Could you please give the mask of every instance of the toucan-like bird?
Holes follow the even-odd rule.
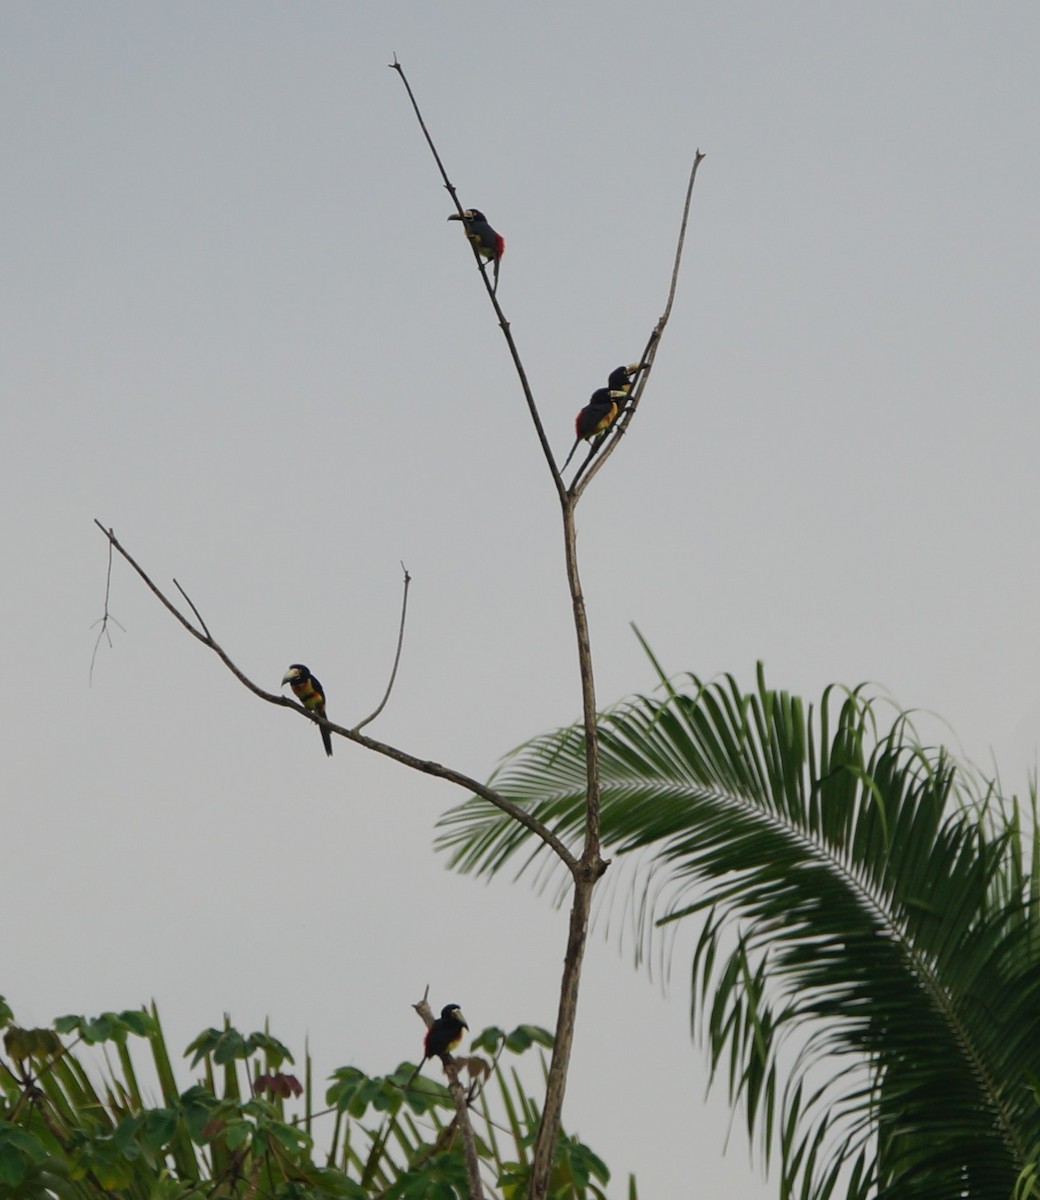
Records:
[[[464,1030],[469,1028],[458,1005],[448,1004],[442,1008],[440,1016],[434,1020],[427,1030],[423,1043],[424,1055],[409,1081],[409,1086],[421,1070],[427,1060],[434,1057],[440,1057],[444,1062],[444,1056],[451,1053],[461,1042]]]
[[[635,375],[649,364],[643,363],[635,363],[625,366],[620,366],[611,372],[608,378],[608,389],[617,390],[628,393],[633,385]]]
[[[296,697],[305,708],[323,718],[326,717],[326,698],[321,684],[305,665],[297,663],[289,667],[282,681],[282,686],[289,683]],[[332,756],[332,743],[330,731],[326,726],[319,726],[326,754]]]
[[[578,414],[575,422],[576,440],[560,471],[566,469],[582,438],[588,440],[606,431],[622,412],[626,398],[632,387],[636,374],[648,365],[644,363],[633,363],[615,368],[608,377],[608,386],[593,393],[589,403]]]
[[[497,291],[497,287],[500,261],[505,251],[505,239],[491,227],[483,213],[475,209],[466,209],[462,214],[452,213],[447,220],[459,220],[463,222],[465,235],[473,245],[481,257],[491,261],[493,265],[493,283],[492,292]]]
[[[604,388],[600,388],[593,393],[588,404],[579,411],[575,420],[575,442],[561,468],[561,473],[566,469],[579,444],[583,439],[588,440],[606,431],[614,423],[622,409],[627,395],[627,390]]]

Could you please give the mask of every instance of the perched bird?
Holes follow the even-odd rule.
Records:
[[[635,363],[625,366],[621,366],[612,371],[608,378],[608,389],[628,393],[633,385],[635,375],[649,364],[643,363]]]
[[[627,396],[627,390],[604,388],[600,388],[593,393],[588,404],[578,412],[575,422],[576,440],[560,470],[565,470],[582,439],[588,440],[607,430],[618,417]]]
[[[326,717],[326,698],[321,684],[303,664],[295,663],[289,667],[282,681],[282,686],[289,683],[296,697],[306,709],[323,718]],[[326,753],[329,757],[333,753],[331,735],[327,727],[321,725],[320,730]]]
[[[474,209],[466,209],[462,214],[452,213],[447,220],[459,220],[463,222],[465,235],[473,245],[481,257],[491,261],[493,265],[493,283],[492,292],[497,291],[497,287],[500,261],[505,251],[505,239],[492,228],[481,211]]]
[[[413,1073],[409,1081],[409,1087],[428,1059],[438,1056],[442,1059],[459,1045],[463,1036],[463,1031],[469,1028],[458,1005],[448,1004],[442,1008],[440,1017],[436,1018],[429,1027],[425,1035],[423,1044],[424,1057]]]

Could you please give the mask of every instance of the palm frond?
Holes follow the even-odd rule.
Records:
[[[924,751],[904,715],[882,731],[877,705],[860,690],[827,689],[816,709],[766,686],[760,671],[757,690],[745,695],[730,676],[706,685],[694,677],[661,699],[636,697],[603,715],[600,727],[602,828],[605,854],[639,862],[631,913],[646,946],[663,925],[694,918],[702,922],[692,969],[692,1019],[708,1044],[713,1070],[724,1066],[766,1153],[780,1157],[781,1195],[823,1200],[841,1184],[847,1196],[1006,1198],[1040,1143],[1040,1111],[1026,1083],[1040,1077],[1040,972],[1035,839],[1023,835],[1014,802],[1002,802],[941,750]],[[576,848],[583,833],[586,796],[582,730],[573,726],[534,740],[507,758],[493,784]],[[522,873],[541,863],[542,848],[522,828],[477,798],[446,813],[439,842],[457,869],[492,876],[511,863]]]

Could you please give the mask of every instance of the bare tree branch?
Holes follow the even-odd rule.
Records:
[[[390,676],[384,696],[374,711],[353,727],[354,732],[358,732],[366,725],[370,723],[382,712],[388,701],[393,688],[401,657],[407,610],[408,591],[411,580],[411,576],[402,562],[403,580],[403,590],[402,605],[397,646]]]
[[[188,604],[196,618],[208,641],[212,641],[209,630],[195,605],[175,577],[172,581]]]
[[[418,771],[451,782],[498,808],[538,837],[568,867],[574,885],[555,1036],[542,1113],[534,1149],[529,1188],[529,1200],[546,1200],[559,1131],[574,1033],[579,988],[594,887],[608,866],[601,856],[599,754],[596,701],[589,628],[577,560],[575,512],[579,498],[626,431],[646,384],[660,338],[669,318],[675,294],[696,171],[703,156],[698,150],[693,164],[665,310],[651,334],[642,361],[646,364],[623,415],[604,443],[596,445],[567,489],[551,451],[515,340],[476,246],[470,245],[515,368],[533,424],[560,501],[568,586],[571,597],[581,683],[587,785],[584,845],[579,859],[556,835],[519,806],[480,782],[441,764],[422,759],[359,732],[383,710],[392,689],[401,655],[409,578],[406,570],[397,652],[385,697],[375,712],[351,729],[333,723],[280,694],[270,693],[251,681],[216,641],[196,605],[177,581],[173,580],[197,625],[184,615],[119,543],[112,530],[95,521],[109,542],[109,583],[113,551],[119,553],[187,632],[215,654],[244,687],[268,703],[292,709],[324,729]],[[396,55],[391,67],[399,74],[445,185],[460,215],[463,210]],[[445,1063],[464,1136],[468,1127],[465,1093],[453,1064]],[[466,1158],[473,1200],[482,1196],[477,1155],[470,1127]],[[107,631],[108,591],[101,635]]]
[[[485,263],[471,242],[471,249],[478,264],[489,299],[494,309],[522,388],[526,403],[542,450],[562,503],[566,491],[541,420],[527,376],[512,334],[510,324],[506,318],[485,269]],[[388,65],[398,73],[405,87],[423,133],[436,162],[445,186],[454,201],[460,215],[464,212],[454,186],[449,179],[440,156],[426,126],[415,98],[401,65],[395,55],[394,62]]]
[[[569,489],[577,501],[597,472],[601,469],[625,433],[633,417],[642,395],[665,328],[669,320],[676,292],[697,170],[705,155],[698,148],[691,168],[676,249],[668,294],[664,310],[649,338],[641,361],[648,365],[641,375],[623,415],[610,432],[609,440],[586,475],[582,478],[586,464],[582,464]]]
[[[542,1112],[534,1148],[528,1194],[529,1200],[545,1200],[548,1193],[562,1116],[577,1014],[577,1004],[594,887],[607,868],[600,854],[600,801],[599,748],[595,686],[588,622],[578,568],[575,516],[576,498],[565,493],[561,500],[567,581],[571,597],[581,683],[586,772],[585,844],[577,867],[572,872],[573,886],[567,947],[564,959],[554,1040]]]
[[[393,63],[387,65],[398,73],[409,97],[418,122],[436,162],[445,186],[456,205],[457,210],[461,216],[464,211],[458,199],[456,192],[447,175],[445,168],[423,118],[414,95],[402,68],[395,54]]]
[[[428,1030],[435,1018],[433,1011],[429,1004],[429,985],[427,982],[421,1000],[412,1005],[413,1008],[424,1022]]]
[[[108,558],[103,616],[93,623],[91,628],[100,627],[91,658],[88,676],[88,684],[92,685],[92,679],[97,653],[103,639],[107,640],[109,647],[114,646],[108,627],[110,621],[125,633],[125,628],[110,612],[110,602],[113,556],[113,550],[110,543]]]
[[[483,1190],[480,1174],[480,1163],[473,1130],[469,1115],[466,1088],[460,1079],[459,1070],[451,1055],[446,1055],[444,1059],[444,1069],[449,1081],[448,1089],[455,1104],[457,1118],[462,1137],[463,1150],[471,1200],[483,1200]]]
[[[599,772],[597,716],[589,630],[578,569],[575,522],[576,499],[567,492],[544,431],[524,367],[495,292],[482,269],[485,286],[503,332],[540,443],[560,500],[564,534],[566,572],[571,598],[581,681],[586,753],[587,787],[585,842],[581,860],[572,866],[574,885],[567,950],[564,962],[556,1029],[545,1098],[534,1151],[529,1190],[530,1200],[543,1200],[547,1195],[561,1120],[572,1046],[578,995],[593,887],[606,868],[600,856]],[[395,59],[394,67],[400,74],[447,187],[454,193],[401,68]]]
[[[477,780],[434,761],[426,760],[362,734],[356,730],[321,719],[296,701],[261,688],[240,669],[210,633],[197,608],[180,585],[176,584],[199,623],[201,632],[174,605],[116,538],[113,531],[95,520],[95,524],[105,535],[111,546],[132,568],[160,602],[194,638],[214,653],[231,673],[253,694],[268,703],[294,710],[313,723],[326,726],[331,732],[415,770],[453,783],[491,803],[522,824],[549,847],[572,873],[577,867],[577,859],[556,835],[522,808]]]
[[[575,512],[578,501],[596,472],[602,467],[626,429],[646,385],[661,336],[669,318],[675,294],[696,172],[703,155],[698,150],[691,170],[669,292],[663,314],[651,334],[641,360],[645,365],[617,430],[580,483],[581,469],[561,502],[565,541],[566,566],[577,638],[582,689],[587,783],[585,842],[578,870],[573,873],[574,883],[567,948],[561,985],[556,1032],[541,1121],[534,1149],[529,1200],[543,1200],[547,1194],[566,1087],[576,1016],[580,978],[594,886],[607,867],[600,854],[600,810],[599,751],[594,678],[587,620],[577,563]]]
[[[521,358],[495,292],[474,247],[486,289],[504,334],[535,429],[559,496],[563,524],[567,580],[571,599],[581,681],[586,767],[586,811],[584,848],[572,871],[574,885],[567,950],[564,962],[556,1030],[543,1109],[534,1151],[529,1192],[529,1200],[544,1200],[547,1194],[561,1118],[574,1031],[577,1002],[593,888],[609,865],[601,858],[599,756],[596,702],[589,629],[577,560],[575,510],[579,498],[627,428],[643,390],[674,299],[694,180],[702,154],[697,151],[690,178],[666,308],[650,337],[642,361],[645,365],[622,419],[606,443],[595,446],[567,489],[546,438]],[[463,212],[397,57],[390,66],[399,73],[443,179],[458,208]]]

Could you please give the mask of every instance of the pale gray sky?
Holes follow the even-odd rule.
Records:
[[[241,667],[273,689],[290,661],[306,661],[325,683],[332,718],[353,723],[380,697],[394,644],[402,559],[414,576],[404,665],[377,736],[483,778],[509,747],[577,716],[579,696],[555,501],[500,335],[390,58],[401,57],[463,202],[483,209],[509,242],[499,292],[560,455],[569,448],[574,414],[611,367],[638,354],[663,305],[686,177],[695,147],[704,149],[679,296],[638,421],[585,500],[579,531],[602,703],[655,684],[627,623],[636,620],[669,670],[752,678],[760,658],[772,683],[814,699],[828,682],[876,681],[902,704],[941,713],[967,753],[1020,787],[1035,762],[1040,703],[1036,600],[1040,164],[1036,152],[1040,10],[1032,3],[529,3],[520,5],[357,3],[4,4],[0,7],[3,533],[3,976],[1,988],[25,1022],[158,1000],[175,1047],[228,1012],[242,1029],[262,1022],[299,1049],[306,1033],[323,1070],[350,1061],[375,1074],[416,1053],[421,1032],[409,1007],[429,981],[434,1002],[459,1001],[473,1024],[552,1023],[565,920],[526,887],[450,876],[431,851],[432,823],[458,794],[339,742],[329,763],[314,729],[253,699],[117,565],[111,609],[127,629],[87,675],[107,566],[99,516],[163,583],[176,574]],[[566,1122],[610,1162],[619,1198],[632,1169],[647,1196],[767,1196],[737,1118],[730,1136],[722,1088],[704,1105],[705,1059],[687,1037],[686,961],[677,960],[667,1000],[601,937],[591,947]]]

